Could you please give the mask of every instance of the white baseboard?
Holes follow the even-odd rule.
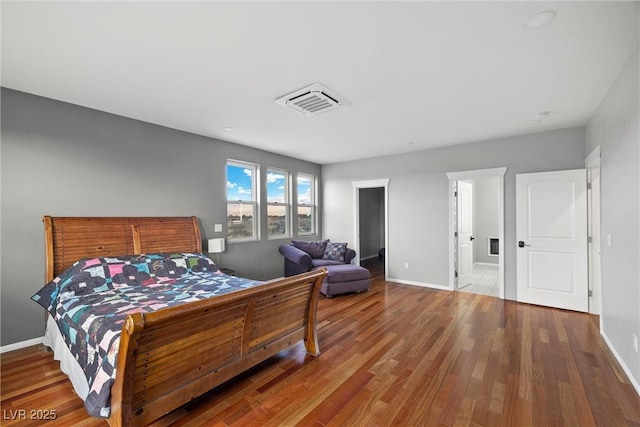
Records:
[[[0,354],[7,352],[16,350],[35,345],[43,343],[43,337],[36,338],[24,341],[3,346],[0,346]]]
[[[500,265],[496,262],[497,263],[480,262],[475,262],[474,265],[489,266],[497,267]]]
[[[640,385],[633,376],[630,370],[619,355],[605,333],[601,327],[600,333],[608,347],[622,368],[626,375],[638,394],[640,396]]]
[[[451,291],[450,287],[446,286],[426,283],[421,282],[417,282],[399,279],[393,278],[389,278],[385,280],[388,281],[401,284],[405,284],[409,285],[429,288],[441,290]]]

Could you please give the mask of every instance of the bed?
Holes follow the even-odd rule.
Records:
[[[200,231],[196,217],[56,217],[44,216],[47,286],[33,297],[49,312],[44,343],[53,347],[56,359],[63,359],[61,369],[68,374],[91,415],[106,417],[111,426],[145,425],[272,356],[303,341],[308,354],[319,356],[316,328],[316,314],[319,291],[326,272],[321,270],[266,282],[260,282],[224,275],[202,251]],[[75,384],[84,371],[87,384]],[[100,366],[89,375],[87,371],[93,363]]]

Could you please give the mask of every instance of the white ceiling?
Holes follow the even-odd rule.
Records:
[[[591,117],[639,41],[639,2],[225,2],[2,2],[2,86],[128,117],[324,164],[582,125]],[[321,83],[350,101],[346,106],[310,118],[276,103],[278,97],[313,83]],[[536,12],[553,9],[557,17],[549,26],[534,30],[525,25]],[[548,119],[534,122],[537,112],[552,111]]]

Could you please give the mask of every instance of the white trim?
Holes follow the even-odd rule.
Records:
[[[44,336],[32,339],[2,346],[0,346],[0,354],[24,348],[35,345],[42,344]]]
[[[602,307],[602,282],[601,273],[602,269],[601,258],[601,218],[600,214],[601,198],[601,188],[600,183],[601,175],[600,171],[601,151],[601,146],[599,145],[585,158],[585,166],[587,170],[587,183],[591,184],[591,188],[587,190],[587,199],[588,231],[591,241],[588,245],[588,260],[589,264],[588,279],[588,284],[591,295],[589,298],[589,313],[600,315]],[[598,179],[594,183],[594,176]]]
[[[617,352],[605,333],[604,332],[602,326],[602,321],[601,324],[601,335],[609,349],[615,358],[618,362],[625,373],[629,381],[633,386],[638,394],[640,395],[640,383],[637,382],[633,376],[631,371]]]
[[[386,178],[382,179],[368,180],[356,181],[352,181],[352,186],[355,188],[368,188],[387,187],[390,180],[390,178]]]
[[[601,146],[599,145],[586,157],[585,162],[585,167],[588,168],[596,164],[596,162],[599,162],[601,157]]]
[[[440,285],[413,281],[399,279],[393,278],[389,278],[385,280],[390,282],[408,285],[422,287],[435,289],[440,290],[448,291],[450,290],[448,286],[444,285]]]
[[[474,266],[478,265],[479,266],[498,266],[498,263],[479,262],[478,262],[474,262]]]
[[[497,168],[477,170],[450,172],[446,174],[449,179],[454,181],[475,179],[496,177],[500,177],[505,175],[507,168],[502,166],[501,168]]]
[[[486,178],[498,178],[499,184],[499,207],[498,211],[499,217],[499,229],[498,233],[499,245],[498,266],[499,264],[499,298],[504,300],[505,296],[504,235],[505,233],[504,197],[504,176],[507,170],[505,167],[487,169],[452,172],[446,174],[449,180],[449,283],[448,289],[453,291],[456,287],[455,268],[454,253],[455,255],[454,220],[454,215],[457,215],[454,208],[455,204],[454,188],[456,181]]]
[[[359,230],[359,190],[363,188],[375,188],[384,187],[384,223],[385,232],[384,241],[385,253],[386,255],[390,254],[388,245],[389,241],[389,220],[388,185],[391,178],[384,178],[382,179],[356,181],[352,181],[354,206],[354,249],[356,252],[356,256],[352,262],[356,265],[360,265]],[[384,256],[384,262],[385,280],[390,280],[388,276],[388,256]]]

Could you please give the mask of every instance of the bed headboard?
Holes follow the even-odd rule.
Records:
[[[202,244],[198,222],[195,216],[187,217],[58,217],[44,216],[45,246],[45,284],[50,281],[80,258],[89,258],[105,256],[134,255],[145,253],[178,252],[202,252]]]

